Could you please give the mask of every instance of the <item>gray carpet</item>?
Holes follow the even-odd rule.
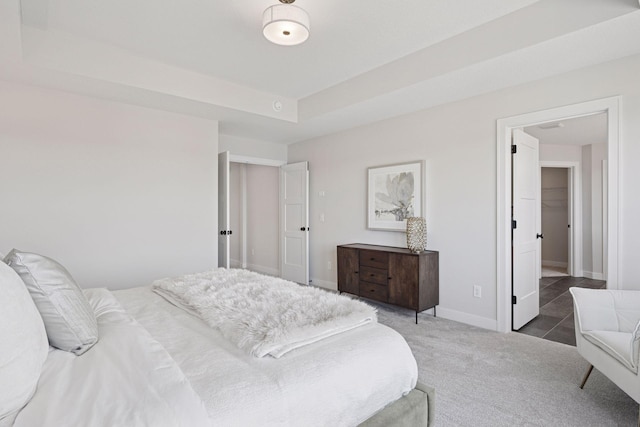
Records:
[[[464,426],[637,426],[638,406],[635,402],[600,373],[594,370],[583,391],[578,386],[589,364],[579,356],[575,347],[516,333],[502,334],[423,314],[416,326],[413,312],[377,304],[380,323],[391,327],[403,335],[409,344],[418,362],[420,380],[436,389],[436,427]]]

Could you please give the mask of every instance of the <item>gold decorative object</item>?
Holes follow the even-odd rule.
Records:
[[[408,217],[406,223],[407,227],[406,231],[407,237],[407,247],[414,253],[419,253],[426,249],[427,235],[426,223],[425,218],[419,217]]]

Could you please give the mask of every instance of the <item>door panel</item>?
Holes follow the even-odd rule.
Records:
[[[516,153],[512,155],[513,175],[513,218],[516,222],[516,226],[513,230],[513,243],[512,252],[513,272],[512,295],[516,298],[513,307],[513,329],[517,330],[536,317],[539,313],[539,282],[538,278],[539,262],[539,242],[537,238],[539,232],[539,159],[538,140],[520,130],[513,130],[513,143],[516,147]]]
[[[418,309],[418,291],[417,293],[419,268],[418,264],[419,258],[416,256],[396,254],[389,254],[389,303],[416,310]]]
[[[337,251],[338,271],[338,290],[341,292],[345,292],[357,295],[359,291],[359,269],[358,250],[356,249],[338,247]]]
[[[308,193],[309,179],[307,162],[283,165],[280,170],[280,196],[281,270],[281,275],[285,279],[297,282],[305,285],[309,283],[308,256],[309,248],[309,232]]]

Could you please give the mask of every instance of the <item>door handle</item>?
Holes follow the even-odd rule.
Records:
[[[536,233],[536,238],[543,239],[544,237],[544,235],[539,233],[537,235]]]
[[[302,227],[301,226],[300,231],[309,231],[309,227]]]
[[[221,231],[220,232],[221,235],[226,235],[227,233],[227,231],[225,230],[223,230]]]

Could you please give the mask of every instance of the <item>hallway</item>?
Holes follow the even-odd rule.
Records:
[[[607,286],[605,281],[572,277],[543,277],[540,281],[540,314],[534,319],[519,330],[518,332],[545,339],[575,346],[575,330],[573,314],[573,301],[568,289],[572,287],[579,287],[597,289],[603,289]]]

